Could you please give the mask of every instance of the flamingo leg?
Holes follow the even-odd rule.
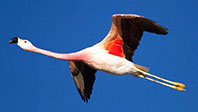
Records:
[[[166,80],[167,79],[162,78],[143,71],[145,71],[139,70],[142,74],[140,74],[138,75],[139,77],[147,79],[148,80],[164,85],[163,85],[177,90],[180,90],[180,91],[185,91],[184,87],[185,88],[185,85],[181,83],[178,83],[178,82],[173,82],[174,81]],[[149,78],[152,77],[158,79],[158,80],[152,79],[152,78]],[[150,76],[150,77],[147,77],[147,76]],[[161,81],[158,81],[158,80],[161,80]],[[164,81],[164,82],[161,82],[161,81]],[[142,74],[144,74],[143,76]],[[170,83],[169,85],[168,83]],[[166,83],[163,83],[166,82]],[[146,75],[147,75],[147,76]],[[172,85],[171,85],[172,84]]]

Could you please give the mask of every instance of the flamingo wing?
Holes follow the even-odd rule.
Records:
[[[116,14],[112,16],[112,25],[110,31],[101,43],[104,47],[104,49],[109,51],[109,54],[112,54],[121,57],[125,58],[130,61],[132,61],[132,57],[134,53],[138,46],[144,31],[150,32],[153,33],[166,35],[168,30],[168,29],[165,28],[157,24],[157,23],[142,16],[135,15],[129,14]]]
[[[72,79],[73,77],[76,86],[81,97],[83,101],[88,102],[88,99],[90,99],[90,95],[92,94],[93,85],[95,80],[95,74],[97,70],[94,69],[90,67],[82,62],[78,61],[69,61],[69,67],[72,74]]]

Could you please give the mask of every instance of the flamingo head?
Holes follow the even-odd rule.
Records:
[[[35,50],[35,46],[33,46],[31,42],[27,40],[24,40],[18,37],[15,37],[11,39],[8,43],[10,44],[15,43],[24,50],[29,51],[34,51]]]

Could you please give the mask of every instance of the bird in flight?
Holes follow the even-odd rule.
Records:
[[[95,74],[97,70],[100,70],[111,74],[120,75],[128,75],[128,74],[133,76],[142,78],[158,83],[171,88],[182,91],[185,91],[185,85],[181,83],[170,81],[152,74],[148,73],[149,69],[146,67],[138,65],[133,63],[132,57],[139,44],[144,31],[164,35],[166,35],[168,30],[155,22],[146,18],[142,16],[131,14],[116,14],[112,16],[112,25],[110,31],[102,41],[92,46],[74,53],[57,53],[45,50],[39,48],[34,46],[30,41],[22,39],[18,37],[15,37],[8,42],[11,43],[15,43],[24,50],[32,52],[38,53],[52,57],[58,59],[65,60],[69,60],[69,67],[76,86],[81,97],[84,102],[88,102],[92,93],[93,86],[95,79]]]

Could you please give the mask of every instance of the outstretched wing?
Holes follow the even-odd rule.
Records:
[[[88,102],[88,99],[90,99],[90,95],[92,94],[93,85],[95,80],[95,74],[97,70],[94,69],[90,67],[82,62],[78,61],[69,61],[69,67],[72,74],[72,79],[73,77],[76,86],[81,97],[83,101]]]
[[[144,31],[145,31],[153,33],[166,35],[168,30],[168,29],[165,28],[159,25],[155,22],[148,19],[142,16],[135,15],[129,14],[131,15],[125,14],[117,14],[112,16],[112,24],[111,28],[109,32],[105,38],[100,44],[104,45],[104,49],[109,51],[109,53],[117,56],[125,58],[128,60],[132,61],[132,57],[134,53],[138,46]]]

